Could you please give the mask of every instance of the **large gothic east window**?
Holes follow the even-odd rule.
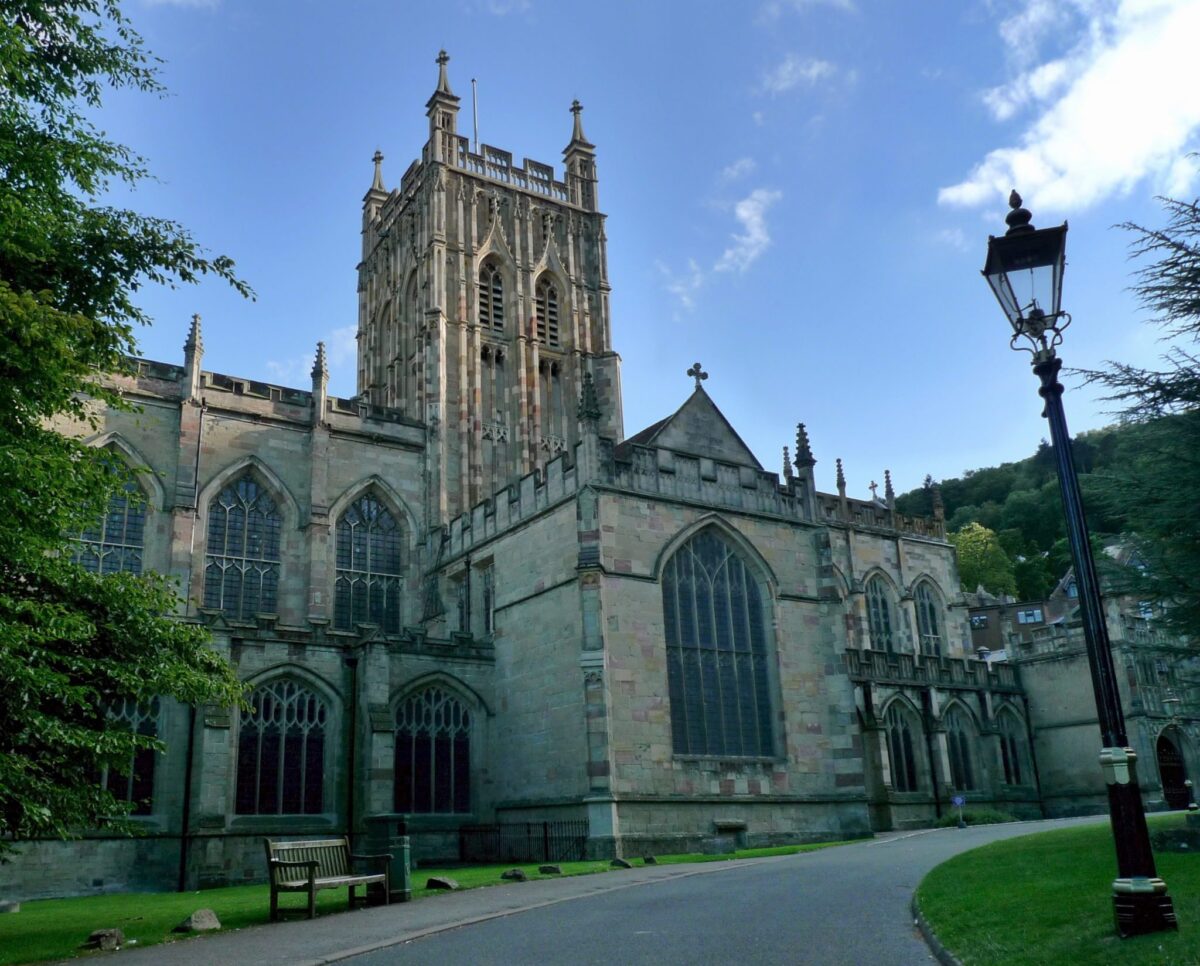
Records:
[[[239,619],[252,619],[257,613],[275,613],[280,562],[281,518],[274,502],[252,475],[247,474],[221,490],[209,507],[205,577],[204,607],[223,611],[227,616]]]
[[[732,545],[714,529],[706,529],[687,541],[672,557],[663,571],[663,594],[668,678],[674,753],[684,755],[768,757],[774,754],[768,662],[768,632],[765,622],[763,594],[758,580]]]
[[[374,623],[386,633],[396,633],[400,630],[402,532],[393,515],[373,496],[368,494],[360,497],[343,512],[337,522],[336,539],[335,626],[342,630],[352,630],[356,623]]]
[[[410,695],[398,705],[395,718],[394,779],[395,783],[394,808],[398,813],[469,813],[471,809],[470,782],[470,747],[471,713],[461,700],[443,688],[432,686]]]
[[[329,715],[328,703],[314,691],[291,679],[281,679],[256,688],[249,697],[250,709],[242,711],[239,722],[236,801],[236,814],[314,814],[323,812],[326,732]]]

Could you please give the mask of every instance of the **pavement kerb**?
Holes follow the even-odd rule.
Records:
[[[920,908],[916,889],[914,891],[911,903],[911,907],[914,920],[926,943],[937,960],[944,966],[962,966],[961,962],[946,948],[929,925]]]

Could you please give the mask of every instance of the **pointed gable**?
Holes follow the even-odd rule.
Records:
[[[697,388],[684,404],[671,416],[654,424],[631,437],[622,444],[622,449],[634,444],[659,447],[762,470],[762,466],[703,388]]]

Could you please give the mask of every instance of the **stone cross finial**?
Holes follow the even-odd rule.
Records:
[[[374,164],[374,176],[372,186],[372,190],[384,191],[385,190],[382,178],[381,164],[384,159],[384,156],[381,151],[377,149],[374,153],[372,160]]]
[[[446,66],[450,59],[445,49],[441,49],[435,61],[439,67],[439,75],[437,93],[451,94],[448,82],[447,70]]]
[[[877,495],[878,485],[873,479],[868,488],[871,492],[873,501],[877,499]]]
[[[685,374],[695,379],[695,388],[700,390],[702,381],[707,380],[709,374],[702,370],[701,365],[697,360],[689,370]]]

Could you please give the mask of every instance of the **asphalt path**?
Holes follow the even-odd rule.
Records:
[[[456,892],[408,903],[236,930],[148,948],[126,947],[119,956],[127,966],[294,966],[420,964],[442,966],[502,964],[740,964],[928,964],[934,960],[913,924],[910,907],[912,892],[926,872],[956,854],[993,841],[1067,825],[1105,820],[1091,818],[885,835],[859,843],[784,857],[696,864],[643,866],[604,874],[540,880]],[[203,892],[196,894],[197,908],[203,907]]]

